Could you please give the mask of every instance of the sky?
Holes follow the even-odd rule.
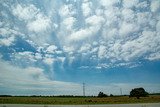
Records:
[[[156,92],[160,92],[160,13],[160,0],[0,0],[0,95],[69,95],[83,95],[83,83],[85,83],[85,87],[86,95],[96,95],[101,91],[107,94],[119,95],[121,94],[120,90],[122,89],[122,94],[129,94],[132,88],[142,87],[147,91],[151,93]]]

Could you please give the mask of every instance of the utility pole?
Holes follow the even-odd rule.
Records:
[[[85,98],[85,83],[83,83],[83,95]]]
[[[122,96],[122,88],[120,88],[120,93]]]

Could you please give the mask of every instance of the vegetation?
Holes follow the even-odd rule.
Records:
[[[147,97],[149,95],[148,92],[145,91],[144,88],[134,88],[136,89],[132,89],[131,93],[130,91],[130,96],[128,97],[136,97],[138,99],[141,97]]]
[[[109,96],[103,93],[104,92],[99,92],[98,97],[106,97]]]
[[[143,88],[134,88],[136,89],[132,89],[129,96],[125,95],[117,96],[112,94],[111,93],[109,97],[108,95],[103,93],[104,92],[99,92],[98,96],[76,96],[70,95],[52,96],[38,96],[34,95],[30,96],[18,96],[4,95],[0,95],[0,104],[64,104],[62,105],[69,104],[104,104],[116,104],[133,103],[159,103],[160,101],[160,94],[158,93],[154,93],[149,95]],[[149,97],[146,97],[147,96]]]
[[[46,96],[47,97],[42,96],[36,97],[15,97],[17,96],[13,97],[0,97],[0,104],[57,104],[55,105],[60,104],[61,106],[61,104],[65,105],[66,104],[75,104],[73,105],[78,104],[116,104],[133,103],[155,103],[160,102],[160,95],[152,95],[148,97],[142,97],[139,99],[138,99],[134,97],[129,98],[129,96],[121,96],[105,97],[101,97],[103,98],[97,97],[73,97],[75,96],[71,97],[56,97],[50,96],[52,97]]]

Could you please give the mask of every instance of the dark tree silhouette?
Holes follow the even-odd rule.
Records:
[[[104,92],[99,92],[98,97],[106,97],[109,96],[103,93]]]
[[[140,97],[147,97],[149,95],[148,92],[145,91],[144,88],[135,88],[131,90],[129,98],[130,97],[137,97],[138,100]]]
[[[110,93],[110,97],[113,97],[115,95],[111,94]]]

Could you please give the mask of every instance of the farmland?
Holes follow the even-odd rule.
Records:
[[[0,97],[0,104],[45,104],[62,105],[66,105],[70,104],[70,105],[93,104],[121,104],[138,103],[159,103],[160,101],[160,95],[151,95],[148,97],[141,97],[140,99],[134,98],[136,97],[130,98],[127,96],[122,96],[106,97],[102,98],[94,97],[46,97],[42,96],[36,97],[24,97],[20,96],[8,97]]]

